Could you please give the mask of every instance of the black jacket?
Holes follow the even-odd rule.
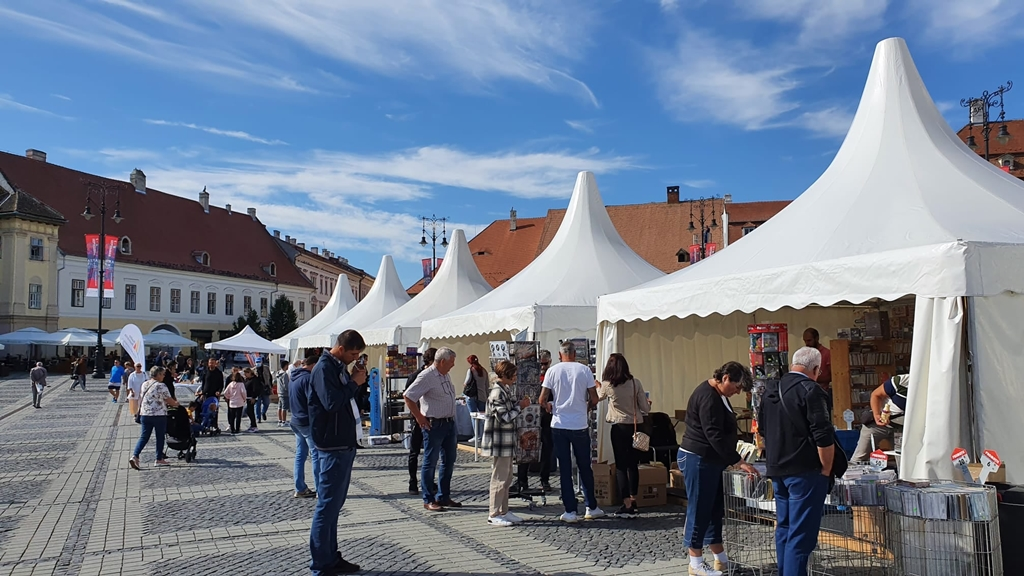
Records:
[[[202,386],[203,394],[207,397],[212,397],[223,392],[225,386],[223,373],[219,368],[205,371],[203,375]]]
[[[316,448],[327,451],[356,448],[356,420],[352,408],[352,402],[357,392],[357,386],[350,378],[345,366],[331,355],[329,350],[325,350],[312,372],[310,385],[308,391],[308,408],[312,440]]]
[[[247,398],[253,400],[257,399],[263,394],[262,390],[263,386],[262,382],[257,375],[247,379],[244,382]]]
[[[737,463],[741,458],[736,449],[738,438],[736,417],[734,413],[725,407],[723,397],[706,380],[694,390],[688,402],[685,422],[686,427],[680,447],[684,450],[698,455],[710,462],[720,463],[729,466]]]
[[[834,429],[830,420],[827,395],[815,381],[800,373],[790,372],[779,381],[768,381],[758,413],[758,428],[765,441],[768,476],[787,476],[798,475],[813,471],[821,472],[822,466],[817,449],[834,445]]]

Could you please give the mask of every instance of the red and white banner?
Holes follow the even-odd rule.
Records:
[[[98,297],[99,271],[99,235],[89,234],[85,236],[87,252],[87,274],[86,297]],[[105,298],[114,298],[114,285],[113,280],[115,260],[118,242],[117,237],[107,237],[104,258],[103,288]]]

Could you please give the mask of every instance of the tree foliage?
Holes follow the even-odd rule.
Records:
[[[233,335],[240,333],[246,326],[250,326],[256,333],[262,337],[266,337],[266,335],[263,324],[256,310],[251,308],[246,314],[237,318],[232,328]]]
[[[269,311],[266,323],[266,337],[271,340],[277,339],[289,333],[298,328],[298,321],[297,314],[291,300],[284,295],[280,295],[274,302]]]

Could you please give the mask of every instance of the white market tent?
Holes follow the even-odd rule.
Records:
[[[399,308],[411,299],[401,282],[392,255],[384,255],[373,285],[362,301],[333,322],[314,333],[310,333],[298,338],[296,348],[332,347],[339,333],[349,329],[358,330],[370,325]]]
[[[429,285],[407,303],[381,319],[360,331],[367,345],[396,345],[408,347],[418,347],[420,340],[420,328],[422,322],[454,311],[474,301],[492,290],[479,271],[470,253],[464,231],[456,228],[453,233],[443,262]]]
[[[167,330],[156,330],[143,336],[143,342],[145,346],[165,347],[174,348],[185,348],[198,346],[197,342],[193,341]]]
[[[612,223],[604,206],[594,175],[589,172],[579,172],[565,217],[551,242],[539,256],[507,282],[475,301],[451,313],[422,322],[421,339],[438,340],[510,332],[513,336],[525,330],[545,348],[556,350],[560,339],[582,337],[595,338],[597,296],[623,290],[665,275],[634,252],[622,239]]]
[[[246,326],[242,331],[235,335],[219,341],[205,344],[205,348],[209,350],[218,350],[274,354],[285,354],[289,351],[282,346],[273,343],[259,336],[250,326]]]
[[[790,205],[751,234],[703,262],[637,288],[600,298],[598,309],[600,354],[622,351],[630,358],[633,372],[659,390],[651,395],[665,405],[683,408],[689,391],[723,361],[747,358],[746,324],[765,321],[790,322],[792,351],[804,326],[850,327],[843,303],[859,304],[874,299],[890,301],[909,295],[917,297],[910,387],[901,476],[953,478],[949,452],[957,446],[992,449],[1001,453],[1011,483],[1024,481],[1024,449],[1013,426],[1024,398],[1018,375],[1024,372],[1024,357],[1020,353],[1020,330],[1024,317],[1024,185],[979,157],[959,140],[934,105],[902,39],[892,38],[878,43],[857,114],[838,153],[824,174]],[[967,350],[972,355],[973,375],[969,378],[964,368]]]
[[[303,337],[319,333],[336,320],[356,306],[357,302],[352,292],[351,286],[346,274],[339,274],[333,294],[321,310],[309,320],[290,333],[273,341],[274,343],[293,350],[297,348],[298,340]]]
[[[52,343],[52,339],[48,333],[41,329],[33,327],[28,327],[0,335],[0,344],[9,345],[17,345],[40,344],[47,345]],[[95,333],[93,333],[93,343],[95,343]]]

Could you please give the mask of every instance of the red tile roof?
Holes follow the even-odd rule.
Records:
[[[630,247],[647,261],[664,272],[670,273],[689,265],[678,261],[677,253],[694,243],[694,232],[688,231],[691,215],[690,202],[685,201],[678,203],[654,203],[614,206],[607,206],[609,215],[618,232]],[[528,265],[552,240],[565,215],[566,209],[551,209],[544,218],[519,218],[517,231],[510,231],[510,221],[506,219],[495,221],[469,242],[470,250],[482,274],[495,287],[506,281]],[[787,206],[789,201],[727,203],[730,220],[729,231],[730,244],[741,240],[743,227],[760,225]],[[722,246],[721,201],[716,201],[714,210],[719,226],[712,231],[712,241]],[[422,290],[422,279],[408,290],[411,295]],[[694,211],[699,210],[694,202]]]
[[[997,122],[991,124],[991,131],[989,141],[989,154],[990,162],[1000,167],[999,158],[1008,154],[1015,157],[1014,166],[1007,172],[1018,178],[1024,179],[1024,119],[1006,120],[1007,129],[1011,138],[1004,144],[1000,143],[997,138],[999,128],[1001,124]],[[980,155],[984,156],[984,144],[981,127],[977,126],[966,125],[956,133],[965,144],[968,136],[973,134],[978,147],[975,151]]]
[[[132,254],[117,254],[118,261],[142,265],[227,276],[305,287],[311,287],[310,283],[289,260],[263,225],[243,211],[228,213],[225,208],[211,206],[207,215],[199,202],[148,188],[145,194],[138,193],[130,183],[108,179],[19,155],[0,152],[0,171],[10,183],[30,193],[68,217],[59,234],[59,248],[67,254],[86,257],[84,235],[99,232],[98,222],[80,217],[86,203],[87,188],[82,179],[121,187],[120,208],[124,220],[118,224],[108,221],[107,234],[130,237]],[[210,266],[200,265],[193,253],[199,251],[209,253]],[[277,275],[273,278],[263,267],[275,262]],[[113,199],[108,196],[108,208]]]

